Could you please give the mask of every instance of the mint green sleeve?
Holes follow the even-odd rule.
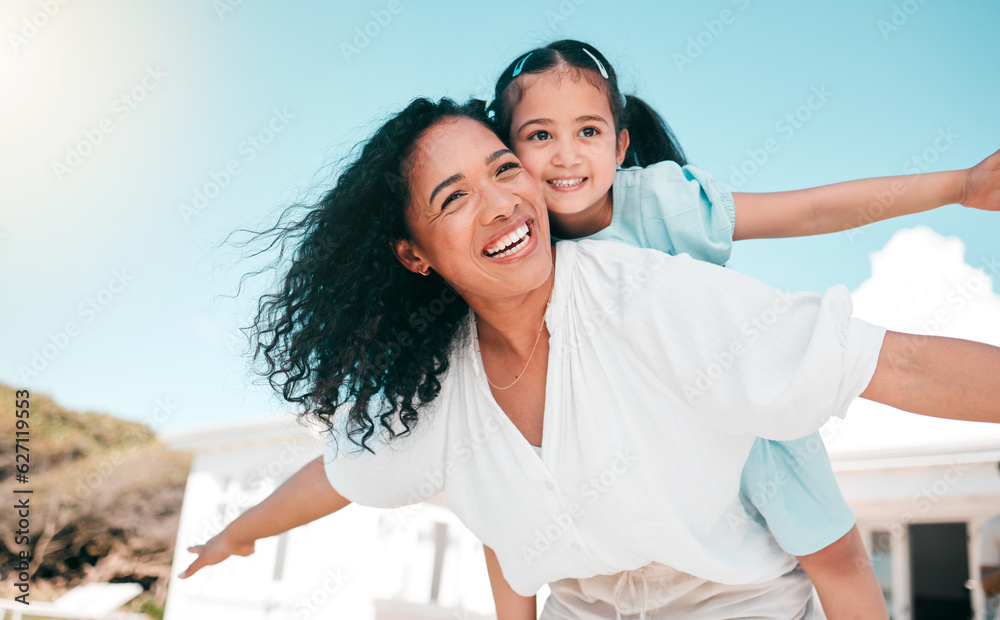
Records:
[[[757,438],[744,466],[741,479],[741,490],[763,517],[770,531],[783,550],[792,555],[801,556],[817,552],[843,537],[855,524],[854,514],[844,499],[837,482],[821,436],[818,431],[799,439],[784,441],[774,441]]]
[[[735,215],[732,193],[718,186],[711,174],[691,166],[682,167],[673,162],[661,162],[645,168],[632,168],[618,171],[613,188],[613,214],[611,226],[588,238],[614,240],[640,247],[655,249],[674,255],[685,253],[696,259],[722,265],[728,260],[731,252]]]

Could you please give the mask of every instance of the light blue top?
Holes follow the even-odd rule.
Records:
[[[728,260],[731,251],[735,214],[732,193],[719,188],[710,174],[690,166],[679,167],[674,161],[656,163],[646,168],[634,167],[617,171],[612,190],[614,206],[610,226],[583,239],[617,241],[638,247],[656,249],[672,255],[687,253],[693,258],[722,265]]]
[[[687,253],[694,258],[722,265],[730,258],[736,210],[731,192],[718,187],[710,174],[690,166],[681,167],[674,162],[661,162],[644,168],[634,167],[617,171],[613,186],[613,211],[611,225],[585,239],[611,240],[673,254]],[[855,517],[843,498],[833,473],[821,436],[817,433],[792,441],[771,441],[758,438],[744,466],[741,483],[744,503],[756,509],[781,547],[788,553],[798,556],[814,553],[844,536],[854,525]]]

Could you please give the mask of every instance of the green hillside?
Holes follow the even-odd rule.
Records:
[[[156,617],[164,602],[190,455],[167,449],[147,426],[96,413],[79,413],[62,408],[44,395],[31,393],[28,423],[30,458],[27,483],[17,481],[15,466],[15,389],[0,384],[0,492],[4,498],[30,497],[30,542],[16,538],[19,516],[13,508],[0,510],[0,561],[3,567],[0,597],[11,598],[19,594],[10,573],[19,552],[27,548],[32,553],[30,600],[51,600],[73,586],[91,582],[139,582],[146,590],[127,609],[145,611]],[[14,489],[32,489],[31,495],[15,494]]]

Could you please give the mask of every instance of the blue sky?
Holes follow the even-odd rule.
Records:
[[[692,162],[740,191],[780,191],[863,177],[969,167],[1000,147],[1000,47],[996,43],[1000,3],[929,0],[792,3],[727,0],[699,3],[586,0],[499,3],[387,1],[343,3],[269,3],[247,0],[181,0],[171,3],[16,1],[0,11],[0,283],[4,302],[0,308],[0,382],[49,394],[65,406],[146,421],[160,430],[178,430],[284,414],[290,410],[249,374],[238,327],[246,323],[266,282],[253,282],[235,299],[239,276],[257,265],[222,240],[235,228],[265,226],[281,208],[328,185],[331,167],[388,115],[416,96],[482,97],[506,64],[526,50],[562,37],[590,41],[612,60],[625,88],[649,101],[671,124]],[[841,281],[853,289],[870,275],[868,256],[900,228],[921,224],[965,241],[967,262],[976,265],[996,255],[1000,215],[951,206],[850,232],[803,239],[738,242],[730,266],[782,288],[819,291]]]

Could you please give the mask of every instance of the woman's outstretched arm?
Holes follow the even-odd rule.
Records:
[[[1000,423],[1000,348],[983,343],[953,338],[918,335],[887,331],[874,375],[861,397],[919,414],[950,419]]]
[[[502,574],[497,557],[491,548],[484,545],[487,568],[494,597],[498,620],[536,620],[537,615],[536,596],[524,597],[516,593],[510,586]]]
[[[252,554],[257,540],[282,533],[337,511],[348,505],[349,501],[334,490],[326,475],[322,458],[318,457],[297,472],[260,503],[246,511],[231,523],[221,532],[203,544],[189,547],[188,551],[199,555],[179,577],[184,578],[190,577],[203,567],[219,563],[232,555],[246,556]]]

